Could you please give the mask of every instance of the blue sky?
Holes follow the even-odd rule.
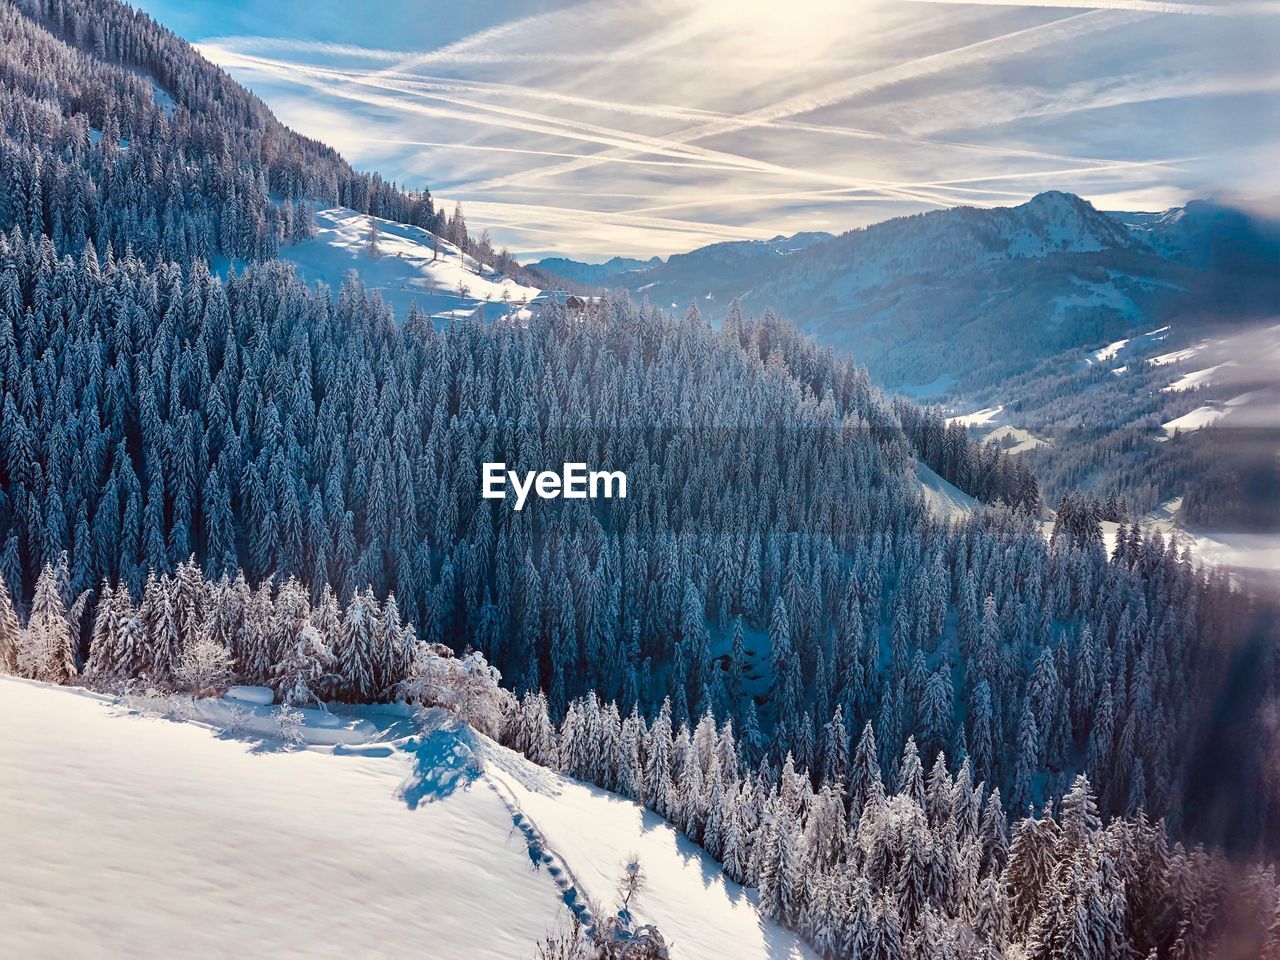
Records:
[[[1048,188],[1075,191],[1107,209],[1164,209],[1194,196],[1221,195],[1269,203],[1280,191],[1280,2],[1191,3],[1139,0],[959,3],[941,0],[646,0],[570,2],[212,2],[143,1],[140,5],[261,96],[287,125],[334,145],[354,164],[463,205],[473,232],[483,227],[523,258],[553,253],[589,258],[674,253],[717,240],[763,238],[803,230],[837,231],[939,206],[1012,204]]]

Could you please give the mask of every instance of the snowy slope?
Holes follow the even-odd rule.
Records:
[[[915,467],[917,480],[922,493],[931,510],[939,516],[949,519],[959,518],[973,511],[976,505],[976,500],[946,480],[922,462],[916,460]]]
[[[1009,423],[1004,404],[981,409],[972,413],[947,417],[946,424],[958,424],[968,429],[978,431],[981,441],[998,446],[1009,454],[1017,454],[1046,445],[1047,441],[1024,429]]]
[[[425,944],[439,957],[524,958],[566,910],[548,873],[535,871],[503,800],[483,783],[444,784],[411,807],[415,772],[408,753],[386,750],[387,756],[335,755],[330,751],[257,749],[196,724],[133,715],[75,691],[0,677],[0,864],[0,929],[10,957],[353,957],[379,955],[422,956]]]
[[[1201,216],[1167,217],[1157,230],[1150,218],[1117,217],[1097,210],[1079,197],[1051,190],[1015,207],[996,208],[959,207],[890,220],[829,238],[819,236],[782,256],[739,257],[751,244],[712,245],[643,270],[618,273],[607,281],[665,307],[695,304],[714,321],[723,316],[733,298],[740,298],[744,314],[758,316],[769,308],[827,346],[851,353],[881,385],[910,394],[916,385],[944,382],[958,392],[1029,372],[1048,357],[1089,347],[1076,355],[1082,364],[1122,365],[1168,333],[1158,329],[1174,321],[1183,336],[1195,336],[1216,326],[1272,315],[1279,286],[1270,234],[1245,215],[1220,219],[1212,230],[1188,229]]]
[[[300,276],[309,283],[324,282],[336,292],[352,269],[357,271],[368,290],[376,290],[402,320],[413,301],[425,315],[437,317],[470,316],[483,305],[490,320],[537,297],[541,291],[515,282],[461,255],[458,249],[421,228],[370,217],[342,206],[317,211],[315,236],[303,242],[282,247],[279,257],[294,264]],[[367,242],[370,221],[376,221],[381,234],[379,258],[368,255]],[[439,257],[434,259],[433,241],[440,247]]]
[[[285,752],[276,741],[222,736],[208,725],[142,715],[84,691],[0,677],[0,864],[0,923],[5,945],[24,957],[66,956],[70,944],[82,947],[77,956],[338,957],[397,955],[480,958],[531,958],[536,941],[564,925],[571,904],[611,913],[622,863],[637,853],[651,884],[634,909],[640,922],[657,922],[679,960],[812,958],[795,936],[759,916],[752,895],[725,879],[716,863],[661,820],[633,803],[539,767],[437,711],[423,730],[405,737],[407,723],[395,708],[356,708],[343,722],[346,742]],[[212,701],[196,703],[195,717],[216,724],[233,706]],[[334,743],[328,722],[312,716],[307,740]]]
[[[1195,559],[1203,563],[1228,568],[1238,584],[1265,584],[1269,593],[1273,591],[1280,572],[1280,534],[1227,531],[1189,531],[1179,524],[1178,517],[1183,498],[1179,497],[1168,501],[1138,521],[1145,537],[1158,532],[1167,540],[1190,549]],[[1103,545],[1109,555],[1114,552],[1120,524],[1102,520]],[[1054,511],[1050,510],[1050,518],[1041,522],[1041,531],[1047,540],[1052,534]]]
[[[672,956],[681,960],[754,960],[815,957],[814,953],[792,933],[761,917],[755,908],[755,894],[726,879],[718,863],[655,814],[630,801],[539,768],[507,749],[486,743],[486,775],[502,787],[572,869],[576,884],[594,904],[613,906],[620,864],[637,855],[650,883],[635,911],[641,922],[656,923],[671,946]]]
[[[1113,342],[1100,349],[1092,352],[1090,356],[1086,358],[1086,365],[1097,363],[1105,364],[1117,360],[1122,352],[1127,357],[1156,343],[1162,342],[1168,338],[1172,326],[1166,325],[1159,328],[1142,334],[1124,338]]]

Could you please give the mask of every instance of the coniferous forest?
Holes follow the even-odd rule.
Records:
[[[382,702],[402,697],[433,652],[477,652],[502,677],[492,734],[537,762],[644,803],[719,860],[729,878],[758,889],[761,908],[830,958],[1103,958],[1280,957],[1280,899],[1269,860],[1279,843],[1274,740],[1261,718],[1280,691],[1274,609],[1189,553],[1127,525],[1108,555],[1095,512],[1066,497],[1046,539],[1037,480],[1027,467],[906,401],[885,399],[856,362],[819,349],[772,313],[713,324],[617,296],[515,316],[447,321],[395,315],[353,275],[339,290],[303,285],[277,252],[308,234],[310,205],[337,203],[439,232],[446,229],[427,192],[410,193],[350,168],[332,150],[284,129],[261,104],[165,29],[112,0],[3,2],[0,18],[0,667],[28,678],[118,692],[143,687],[201,693],[236,683],[271,686],[283,704]],[[577,460],[628,474],[627,499],[531,502],[521,511],[480,497],[480,464],[497,460],[525,470]],[[916,478],[929,468],[979,501],[969,516],[948,520],[932,511]]]

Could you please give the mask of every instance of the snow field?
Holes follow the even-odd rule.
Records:
[[[637,853],[650,885],[633,906],[638,923],[656,923],[680,960],[798,960],[815,956],[796,936],[758,914],[754,894],[727,880],[716,862],[655,814],[627,800],[548,770],[474,732],[444,711],[435,711],[408,737],[405,707],[358,707],[336,714],[303,710],[306,747],[289,750],[265,731],[269,711],[254,688],[236,688],[232,699],[196,701],[180,710],[197,722],[178,721],[82,690],[0,676],[0,824],[0,863],[0,922],[5,945],[24,958],[65,957],[72,943],[79,957],[333,957],[423,954],[444,958],[529,958],[538,940],[566,926],[571,910],[587,921],[617,909],[615,888],[625,862]],[[248,710],[262,721],[232,736],[216,729]]]
[[[759,915],[754,893],[725,878],[719,864],[656,814],[631,801],[536,766],[509,750],[486,740],[484,747],[486,776],[505,789],[546,840],[573,869],[573,880],[600,912],[616,910],[616,888],[623,863],[637,855],[649,883],[634,906],[639,923],[656,923],[678,960],[798,960],[817,957],[796,935]]]
[[[484,306],[490,319],[518,309],[521,301],[531,302],[542,291],[520,284],[479,265],[470,256],[463,257],[456,247],[420,228],[369,216],[343,206],[316,211],[314,236],[306,241],[281,247],[280,258],[293,263],[300,277],[309,283],[324,282],[336,293],[349,271],[356,270],[368,291],[377,291],[402,322],[413,302],[426,317],[470,316]],[[378,258],[370,256],[367,247],[370,221],[376,222],[380,234]],[[433,243],[439,246],[439,258],[434,256]]]
[[[949,519],[956,519],[973,512],[977,502],[973,497],[965,493],[942,477],[921,461],[915,461],[915,470],[918,484],[931,510],[939,516]]]
[[[8,955],[29,958],[61,957],[210,958],[255,956],[340,958],[429,954],[441,958],[525,958],[565,912],[558,891],[545,872],[535,872],[509,812],[492,790],[457,784],[412,807],[403,798],[421,779],[407,753],[388,750],[382,756],[336,755],[336,751],[257,749],[194,724],[134,715],[76,691],[2,677],[0,681],[0,719],[6,731],[0,750],[0,850],[0,928]]]

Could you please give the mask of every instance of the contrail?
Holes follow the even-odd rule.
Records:
[[[572,138],[616,149],[621,158],[647,153],[672,157],[675,161],[705,161],[688,165],[771,174],[796,179],[885,191],[863,180],[794,168],[692,145],[692,137],[689,144],[663,137],[648,137],[511,108],[465,101],[466,106],[488,112],[484,116],[366,92],[361,93],[323,82],[322,78],[332,79],[335,72],[327,68],[276,61],[244,54],[231,54],[244,63],[282,75],[334,96],[363,104],[427,116],[465,121]],[[948,205],[957,201],[941,194],[891,188],[888,192],[929,205]],[[387,90],[397,89],[391,81],[375,82],[364,76],[354,80],[356,86]],[[507,175],[479,185],[468,185],[468,190],[477,191],[516,183]],[[592,166],[596,154],[582,160],[568,162]],[[460,103],[457,98],[431,97],[442,101]]]
[[[560,157],[570,162],[520,174],[525,185],[533,177],[554,176],[606,162],[635,161],[630,146],[633,139],[639,149],[680,157],[702,156],[712,168],[753,168],[750,159],[718,152],[707,152],[685,146],[699,138],[747,126],[795,129],[815,133],[949,148],[1005,157],[1024,156],[1069,163],[1103,163],[1108,161],[1023,150],[812,124],[778,118],[770,119],[759,110],[750,114],[734,115],[677,107],[633,105],[505,84],[435,78],[401,73],[398,66],[372,73],[296,65],[294,69],[307,70],[352,83],[424,95],[468,109],[501,112],[542,123],[597,134],[593,137],[574,137],[616,148],[588,156],[570,154]],[[693,122],[693,127],[671,136],[636,139],[617,129],[588,126],[584,128],[563,119],[446,96],[450,90],[514,94],[561,103]],[[958,52],[984,49],[994,43],[1007,45],[1010,39],[1060,24],[1061,20],[961,47],[867,75],[840,83],[841,91],[870,89],[903,75],[918,75],[921,65],[941,57],[954,59]],[[813,98],[793,99],[763,110],[779,114],[812,110]],[[487,30],[450,47],[455,50],[464,45],[472,46],[501,35]],[[487,189],[511,184],[511,174],[475,184],[475,189]],[[915,196],[909,198],[929,203],[955,202],[956,198]],[[259,57],[252,59],[263,67],[280,63]],[[308,44],[284,44],[288,47],[308,48]],[[825,94],[816,95],[825,99],[832,97],[830,86]],[[249,55],[235,52],[231,55],[250,60]],[[559,156],[555,151],[544,151],[544,156]],[[775,164],[770,173],[782,173]],[[320,44],[319,49],[330,49],[330,45]]]
[[[722,239],[727,237],[744,240],[769,239],[773,234],[763,229],[733,226],[719,223],[640,216],[636,216],[626,211],[602,211],[547,205],[512,203],[499,201],[467,200],[467,207],[483,215],[486,210],[504,211],[509,214],[537,216],[538,220],[572,224],[596,224],[604,222],[627,226],[701,234]],[[517,226],[521,224],[517,221],[509,225]]]
[[[653,104],[635,104],[568,94],[521,85],[434,77],[410,74],[392,76],[407,91],[441,95],[452,92],[480,94],[490,93],[626,114],[692,122],[733,121],[737,115],[703,109]],[[1058,154],[1015,147],[1003,147],[849,127],[784,120],[758,121],[753,126],[772,129],[793,130],[818,134],[966,151],[1005,158],[1017,156],[1044,160],[1097,164],[1110,162],[1122,167],[1127,161],[1105,161],[1098,158]],[[364,72],[356,70],[342,71],[355,82]]]
[[[663,138],[672,144],[685,144],[809,112],[892,84],[987,59],[993,51],[1024,53],[1038,49],[1048,43],[1068,40],[1137,20],[1146,15],[1126,12],[1088,11],[957,47],[827,85],[816,92],[790,98],[728,119],[691,126]],[[521,178],[559,176],[588,168],[618,155],[615,151],[604,151],[587,159],[552,165],[520,174]],[[474,184],[476,190],[512,183],[512,175]]]
[[[869,200],[894,199],[882,192],[891,188],[916,190],[943,187],[955,192],[985,196],[997,195],[1006,198],[1026,198],[1026,192],[975,189],[962,186],[966,184],[991,183],[1028,179],[1052,178],[1102,172],[1117,173],[1116,164],[1101,164],[1095,166],[996,174],[965,178],[927,181],[869,181],[874,187],[874,196],[850,196],[859,188],[852,187],[782,193],[720,195],[628,210],[632,213],[647,213],[713,204],[722,201],[809,199],[825,198],[837,202],[863,202]],[[1182,157],[1160,160],[1124,162],[1125,168],[1147,168],[1159,166],[1175,166],[1203,159],[1205,157]],[[970,204],[985,205],[971,200]]]

